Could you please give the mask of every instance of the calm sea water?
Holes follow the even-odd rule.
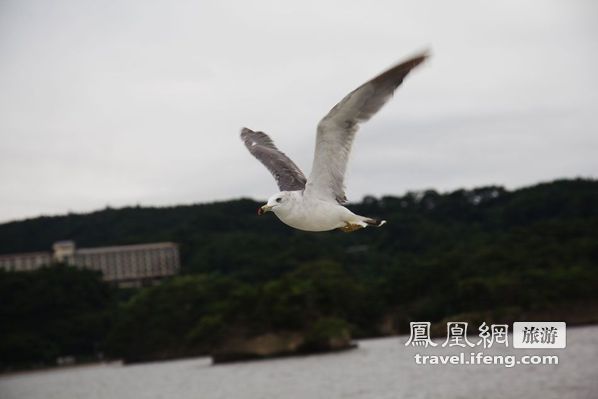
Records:
[[[208,358],[202,358],[127,366],[115,363],[0,376],[0,399],[64,399],[87,398],[95,399],[140,398],[224,399],[237,398],[257,399],[266,398],[435,398],[559,398],[598,398],[598,326],[568,328],[567,349],[551,351],[541,350],[529,351],[514,349],[486,349],[485,354],[521,355],[526,354],[559,354],[559,365],[516,366],[511,368],[494,365],[463,366],[459,365],[429,366],[416,365],[413,357],[415,353],[444,354],[460,353],[454,348],[419,349],[404,347],[407,337],[397,337],[359,341],[359,349],[341,353],[212,366]]]

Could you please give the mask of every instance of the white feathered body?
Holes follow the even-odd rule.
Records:
[[[355,214],[340,204],[303,195],[303,191],[296,191],[292,192],[288,192],[283,206],[276,206],[271,209],[282,222],[296,229],[315,232],[326,231],[344,227],[348,224],[356,224],[364,226],[368,225],[363,221],[367,218]]]

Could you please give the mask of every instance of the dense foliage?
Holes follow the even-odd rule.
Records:
[[[0,270],[0,368],[48,364],[55,362],[58,357],[66,355],[84,357],[96,354],[100,350],[106,335],[109,331],[113,312],[114,289],[101,281],[98,272],[77,269],[61,265],[25,273],[8,273]]]
[[[205,352],[231,334],[251,334],[275,330],[308,330],[316,325],[346,323],[357,336],[381,334],[383,321],[392,316],[395,330],[413,319],[436,321],[452,315],[491,311],[499,317],[516,318],[524,312],[598,301],[598,181],[578,179],[556,181],[510,192],[497,186],[441,194],[431,190],[397,197],[367,198],[349,207],[357,213],[389,220],[386,226],[348,234],[340,232],[306,233],[287,228],[272,215],[258,217],[255,212],[260,203],[246,199],[209,204],[161,208],[141,208],[107,209],[89,214],[39,218],[0,225],[0,253],[48,250],[55,240],[73,239],[82,247],[172,240],[181,244],[183,275],[157,287],[140,290],[128,301],[96,280],[95,290],[75,290],[67,303],[82,301],[81,308],[92,321],[80,322],[78,311],[67,312],[65,301],[53,300],[44,305],[54,310],[46,312],[48,330],[65,335],[64,343],[54,343],[58,333],[50,333],[32,325],[44,296],[26,291],[37,285],[54,285],[59,299],[62,278],[70,278],[63,269],[49,269],[29,274],[1,273],[0,282],[2,289],[2,325],[12,325],[0,333],[4,349],[26,346],[23,342],[7,342],[7,337],[27,337],[38,346],[29,346],[21,360],[47,360],[58,355],[88,353],[99,348],[131,359],[158,358]],[[103,293],[101,304],[94,307],[90,297],[95,291]],[[78,334],[71,332],[73,323],[95,331]],[[114,301],[120,302],[118,309],[105,314]]]

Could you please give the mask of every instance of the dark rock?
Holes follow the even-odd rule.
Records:
[[[284,332],[268,333],[251,337],[238,337],[227,341],[219,348],[212,352],[212,359],[214,364],[250,360],[254,360],[305,354],[339,351],[358,347],[352,342],[347,323],[338,319],[328,318],[317,321],[308,332]]]

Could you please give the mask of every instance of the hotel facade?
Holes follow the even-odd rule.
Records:
[[[17,254],[0,255],[0,269],[11,271],[31,271],[50,264],[59,263],[100,271],[105,281],[114,283],[121,287],[136,287],[155,284],[167,277],[175,275],[180,271],[179,253],[177,244],[170,242],[88,248],[77,248],[74,241],[60,241],[53,244],[53,252],[36,252]]]

